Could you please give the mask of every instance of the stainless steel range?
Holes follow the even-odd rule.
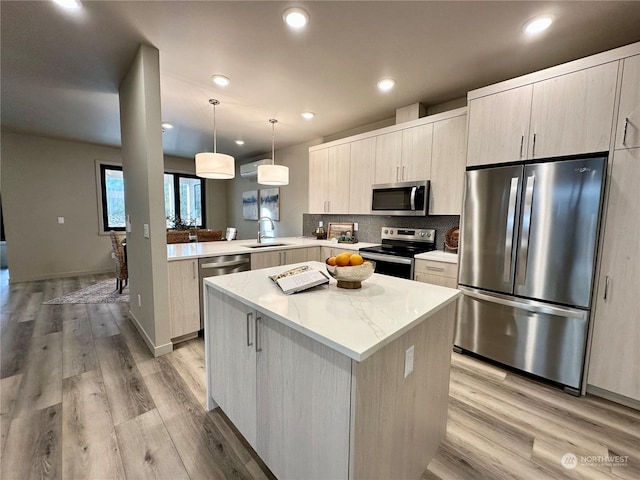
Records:
[[[435,250],[435,229],[421,229],[397,227],[382,227],[381,232],[382,244],[378,246],[366,247],[359,250],[360,255],[366,260],[376,261],[376,273],[409,279],[413,279],[414,273],[414,255]]]

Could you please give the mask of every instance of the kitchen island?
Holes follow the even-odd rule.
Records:
[[[219,406],[279,479],[419,479],[445,435],[447,415],[448,387],[456,299],[460,294],[458,290],[375,274],[357,290],[338,289],[334,280],[328,285],[287,296],[267,277],[294,267],[289,265],[205,279],[205,340],[208,409]],[[312,268],[325,270],[324,263],[304,262]]]

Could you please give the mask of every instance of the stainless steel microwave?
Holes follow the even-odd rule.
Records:
[[[372,203],[371,214],[402,216],[426,216],[428,211],[429,185],[429,180],[417,181],[372,185]]]

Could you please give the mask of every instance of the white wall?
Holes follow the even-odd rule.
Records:
[[[289,167],[289,185],[280,187],[280,221],[275,222],[276,232],[264,231],[269,236],[302,236],[302,214],[308,210],[308,147],[321,143],[321,139],[275,151],[275,157],[277,165],[285,165]],[[229,225],[238,228],[238,239],[248,239],[257,237],[258,225],[256,221],[244,220],[242,210],[242,192],[252,190],[258,190],[262,188],[269,188],[258,185],[255,177],[249,179],[240,177],[239,168],[241,162],[236,162],[236,178],[227,186],[227,217],[229,221]],[[271,226],[266,221],[261,223],[264,230]],[[271,156],[267,154],[256,157],[252,161]],[[246,161],[242,163],[250,163]]]

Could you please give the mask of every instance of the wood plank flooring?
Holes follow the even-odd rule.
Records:
[[[0,339],[0,479],[13,480],[33,478],[58,479],[274,479],[219,408],[209,413],[205,409],[204,347],[202,337],[181,344],[170,354],[154,359],[128,318],[127,304],[77,305],[41,305],[43,301],[92,284],[109,276],[87,276],[9,285],[6,271],[0,271]],[[425,480],[528,479],[640,479],[640,412],[591,396],[575,398],[553,388],[463,355],[453,354],[447,437],[421,479]],[[613,455],[625,456],[628,460],[619,466],[612,466],[598,458]],[[577,468],[565,469],[561,461],[565,453],[577,456]]]

